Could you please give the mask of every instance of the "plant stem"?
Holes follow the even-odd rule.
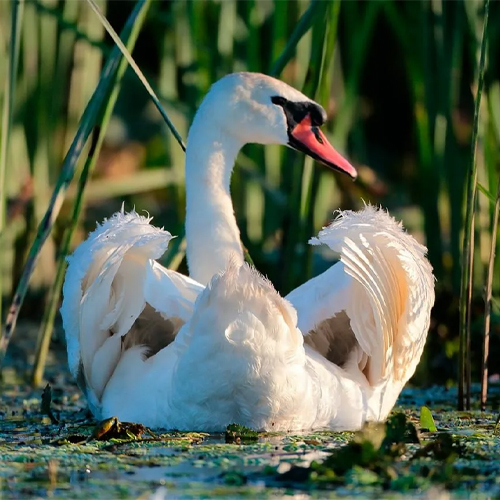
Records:
[[[492,287],[494,272],[495,250],[496,246],[498,223],[500,208],[500,174],[499,176],[495,205],[493,211],[493,220],[491,238],[491,243],[485,289],[485,307],[484,320],[483,343],[483,353],[481,373],[482,374],[481,383],[481,411],[486,409],[488,385],[488,363],[489,349],[490,327],[491,313]]]
[[[464,233],[462,259],[461,288],[459,309],[460,317],[459,379],[458,398],[458,410],[464,409],[464,382],[467,377],[466,409],[470,409],[470,354],[465,351],[470,350],[470,314],[472,295],[472,289],[473,237],[474,217],[477,188],[477,166],[476,159],[480,105],[484,79],[485,60],[487,40],[487,29],[490,0],[485,0],[484,11],[483,29],[480,50],[477,83],[477,91],[475,99],[474,115],[467,189],[467,204],[464,225]]]
[[[11,3],[11,27],[10,46],[8,62],[7,75],[5,82],[4,100],[0,141],[0,255],[4,254],[5,250],[3,247],[3,235],[6,222],[6,172],[9,155],[10,135],[12,123],[15,93],[15,87],[19,56],[21,27],[22,25],[22,16],[24,4],[24,0],[13,0]],[[0,326],[2,323],[2,305],[3,291],[2,281],[3,274],[0,268]]]
[[[115,46],[103,69],[100,81],[82,116],[78,130],[64,159],[60,174],[53,192],[48,209],[38,227],[35,239],[30,249],[25,266],[11,304],[6,321],[5,329],[0,337],[0,369],[1,369],[9,343],[16,325],[20,310],[28,289],[29,282],[42,247],[49,235],[63,203],[66,192],[73,177],[79,157],[95,124],[106,98],[109,96],[109,92],[122,57],[119,49]],[[132,30],[136,19],[149,4],[151,0],[139,0],[123,28],[122,35],[125,39]]]
[[[107,102],[99,124],[94,129],[93,143],[81,174],[79,181],[70,222],[64,233],[57,265],[56,277],[50,290],[48,304],[45,310],[39,336],[40,340],[37,347],[32,374],[32,385],[36,387],[40,385],[42,381],[55,318],[57,311],[66,268],[66,262],[65,258],[69,251],[73,235],[78,223],[80,213],[83,206],[85,190],[87,182],[93,171],[100,152],[118,95],[120,89],[120,85],[128,63],[127,59],[122,57],[117,72],[113,89]],[[132,52],[143,24],[151,1],[148,0],[143,11],[137,18],[126,44],[127,50]]]

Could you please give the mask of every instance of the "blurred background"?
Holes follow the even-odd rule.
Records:
[[[212,83],[229,72],[245,70],[273,74],[322,103],[328,113],[327,136],[359,169],[359,180],[354,183],[305,159],[303,155],[281,147],[249,145],[241,152],[232,182],[232,193],[243,242],[259,270],[284,294],[330,265],[334,257],[326,250],[308,247],[307,240],[331,220],[335,209],[360,209],[366,202],[386,207],[420,241],[426,244],[436,277],[437,298],[424,358],[414,378],[414,384],[455,383],[457,375],[458,331],[458,302],[467,168],[469,164],[477,63],[482,26],[483,1],[407,1],[207,0],[153,0],[132,55],[158,94],[168,114],[184,140],[198,105]],[[19,31],[20,48],[5,180],[5,223],[1,229],[0,264],[3,320],[37,227],[45,212],[65,155],[113,44],[86,1],[62,0],[25,0]],[[183,250],[185,205],[183,153],[133,72],[127,70],[94,172],[86,188],[85,202],[72,243],[73,249],[97,223],[122,207],[150,212],[156,224],[179,236],[161,262],[186,272]],[[491,2],[486,73],[479,127],[478,170],[480,186],[476,211],[472,347],[473,379],[477,380],[480,363],[484,305],[483,295],[500,161],[500,2]],[[33,325],[32,350],[60,255],[62,235],[70,220],[79,172],[85,160],[85,153],[55,226],[42,251],[20,318],[20,326]],[[0,104],[4,107],[11,34],[11,2],[0,2]],[[500,373],[500,258],[495,262],[490,374]],[[99,6],[118,33],[134,7],[135,1],[97,1]],[[52,349],[63,348],[60,321],[56,316]]]

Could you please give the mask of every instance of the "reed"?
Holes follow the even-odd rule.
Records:
[[[117,44],[122,54],[126,52],[129,56],[121,59],[114,80],[112,89],[103,111],[94,126],[94,134],[89,152],[79,180],[70,221],[64,233],[57,262],[57,270],[53,284],[49,292],[48,303],[42,320],[32,373],[32,384],[39,387],[43,380],[43,376],[52,333],[66,268],[66,260],[74,233],[76,229],[83,206],[87,183],[94,170],[96,162],[101,150],[105,136],[118,95],[120,85],[129,61],[130,53],[136,44],[137,38],[144,22],[151,2],[147,0],[142,10],[134,21],[134,26],[125,42],[123,47]],[[98,12],[98,17],[103,18],[102,14],[95,2],[91,2],[93,10]]]
[[[467,188],[467,202],[464,225],[464,231],[462,265],[462,274],[460,300],[460,342],[459,365],[458,396],[458,410],[464,409],[464,395],[465,397],[465,409],[470,410],[471,386],[471,364],[470,355],[471,343],[470,339],[471,307],[473,283],[472,276],[474,253],[474,220],[477,189],[477,155],[479,114],[484,81],[485,61],[487,41],[487,32],[489,9],[489,0],[485,0],[484,7],[484,16],[477,73],[477,82],[475,100],[470,159]]]
[[[498,224],[500,212],[500,172],[498,168],[500,157],[497,146],[500,142],[500,85],[497,83],[490,88],[488,94],[488,122],[487,147],[485,147],[485,162],[489,169],[490,187],[496,174],[497,182],[496,196],[478,182],[478,188],[489,200],[492,205],[492,221],[491,236],[485,285],[484,299],[485,303],[483,335],[483,342],[481,370],[481,410],[485,410],[487,405],[488,389],[488,373],[491,327],[492,299],[492,293],[495,274],[495,257],[497,244]]]
[[[481,369],[481,409],[486,411],[488,386],[488,366],[491,325],[492,294],[492,290],[494,271],[494,267],[497,239],[498,222],[500,211],[500,175],[499,177],[497,191],[493,213],[493,221],[491,235],[491,243],[489,251],[489,255],[487,273],[485,283],[485,306],[484,319],[483,342],[483,353]]]
[[[16,83],[16,79],[19,57],[20,37],[24,2],[19,2],[15,1],[11,3],[11,27],[9,52],[7,60],[7,72],[5,80],[5,86],[3,98],[2,127],[0,137],[0,255],[4,250],[4,231],[6,223],[6,174],[9,157],[10,142],[13,117]],[[0,266],[0,334],[1,336],[2,314],[2,305],[3,273]]]
[[[2,366],[10,339],[14,330],[20,310],[28,289],[28,285],[43,244],[48,237],[62,205],[66,191],[73,177],[79,157],[88,138],[96,122],[97,118],[108,95],[121,59],[121,52],[115,47],[109,57],[104,68],[98,85],[80,121],[80,125],[66,156],[47,210],[39,226],[35,240],[31,248],[20,280],[15,292],[6,322],[5,328],[0,339],[0,367]],[[142,14],[149,4],[147,0],[141,0],[137,4],[122,32],[122,36],[125,40],[140,25],[136,21]]]

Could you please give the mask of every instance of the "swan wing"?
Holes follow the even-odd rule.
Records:
[[[334,222],[320,232],[310,243],[314,245],[325,244],[340,255],[340,261],[325,272],[292,292],[287,298],[297,309],[301,329],[306,335],[306,341],[325,355],[329,353],[334,358],[346,360],[345,352],[352,352],[353,347],[357,345],[357,362],[372,386],[390,375],[396,380],[407,380],[413,373],[422,353],[430,320],[430,313],[434,300],[434,280],[431,267],[425,256],[427,249],[405,232],[402,226],[384,211],[368,206],[358,212],[347,211],[339,213]]]
[[[124,350],[136,345],[145,346],[145,352],[154,353],[172,341],[182,324],[190,318],[195,300],[203,286],[175,272],[167,270],[154,261],[164,253],[171,238],[170,233],[150,225],[151,218],[121,211],[100,225],[79,247],[69,259],[63,290],[64,296],[61,311],[67,344],[69,368],[86,394],[93,411],[98,411],[100,397]]]

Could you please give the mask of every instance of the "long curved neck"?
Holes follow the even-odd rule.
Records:
[[[213,275],[224,270],[229,260],[233,259],[238,263],[243,263],[243,253],[240,241],[240,235],[235,216],[230,193],[230,179],[236,157],[243,144],[217,127],[207,114],[198,112],[189,133],[185,167],[186,179],[186,223],[187,259],[190,275],[194,279],[203,284],[207,284]]]

